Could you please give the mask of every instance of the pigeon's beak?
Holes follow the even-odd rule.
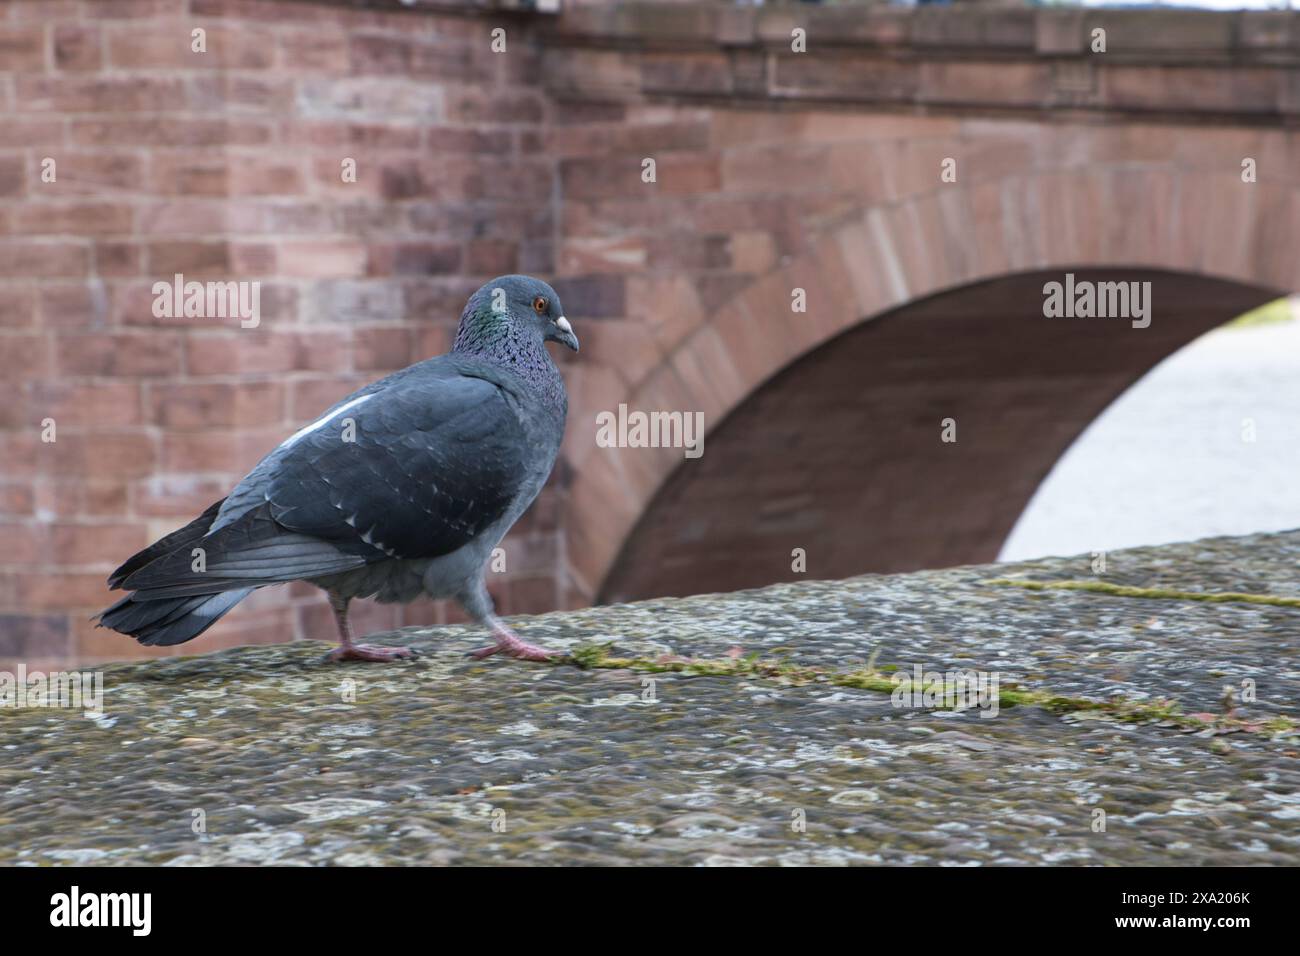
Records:
[[[555,323],[558,332],[553,339],[559,342],[566,346],[575,352],[579,352],[579,341],[574,333],[571,325],[565,316],[560,316]]]

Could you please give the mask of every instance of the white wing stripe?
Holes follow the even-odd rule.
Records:
[[[289,447],[304,436],[328,424],[333,418],[347,410],[360,404],[372,398],[375,393],[371,393],[352,400],[342,406],[296,432],[282,443],[280,447]]]

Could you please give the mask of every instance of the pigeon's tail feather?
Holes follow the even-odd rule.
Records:
[[[100,625],[133,637],[143,645],[156,646],[168,646],[183,643],[201,634],[250,593],[252,587],[212,594],[156,600],[138,599],[135,594],[124,597],[101,614],[99,620]]]
[[[164,537],[132,556],[111,574],[107,583],[111,589],[119,588],[128,577],[157,560],[201,539],[207,532],[225,499],[212,503],[197,519],[182,528]]]
[[[218,501],[199,518],[132,557],[111,575],[109,584],[132,592],[99,615],[99,624],[133,637],[145,645],[175,645],[200,635],[254,589],[267,585],[326,576],[366,564],[364,557],[344,552],[328,541],[290,531],[275,520],[267,504],[214,531],[210,530],[221,506]]]
[[[268,504],[250,511],[232,523],[196,537],[184,537],[166,553],[142,563],[134,570],[119,579],[120,586],[134,592],[134,601],[193,597],[325,576],[365,565],[366,559],[354,553],[346,553],[327,540],[289,530],[276,521]],[[185,535],[192,525],[175,534]]]

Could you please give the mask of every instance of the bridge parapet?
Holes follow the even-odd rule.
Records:
[[[1300,532],[1115,551],[1101,577],[1091,556],[778,586],[754,591],[596,608],[521,619],[520,629],[574,655],[560,667],[466,659],[481,636],[473,627],[411,629],[383,638],[418,648],[420,658],[376,671],[322,664],[323,644],[307,642],[113,666],[100,671],[101,698],[63,706],[0,708],[8,750],[0,770],[0,811],[0,864],[615,864],[787,863],[1191,865],[1288,865],[1294,862],[1294,822],[1286,811],[1300,782],[1296,760],[1296,632],[1300,616],[1294,577]],[[191,829],[195,807],[205,810],[202,840]],[[61,772],[41,772],[58,752]]]
[[[643,2],[608,6],[579,6],[542,25],[548,87],[566,98],[599,99],[647,97],[814,102],[930,111],[983,110],[998,113],[1066,109],[1185,118],[1230,115],[1246,123],[1293,121],[1300,111],[1300,14],[1283,11],[1210,12],[1178,10],[1072,10],[974,5],[938,8],[681,5]],[[806,53],[792,52],[792,34],[805,30]]]

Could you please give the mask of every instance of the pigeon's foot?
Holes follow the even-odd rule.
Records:
[[[541,662],[551,661],[554,656],[550,651],[525,641],[505,628],[500,628],[493,632],[497,639],[496,644],[473,651],[468,655],[477,660],[481,660],[498,653],[517,659]]]
[[[416,657],[415,653],[408,648],[400,647],[388,647],[360,644],[351,644],[337,647],[327,655],[327,660],[333,662],[348,661],[352,660],[378,662],[388,662],[399,659],[406,659]]]

